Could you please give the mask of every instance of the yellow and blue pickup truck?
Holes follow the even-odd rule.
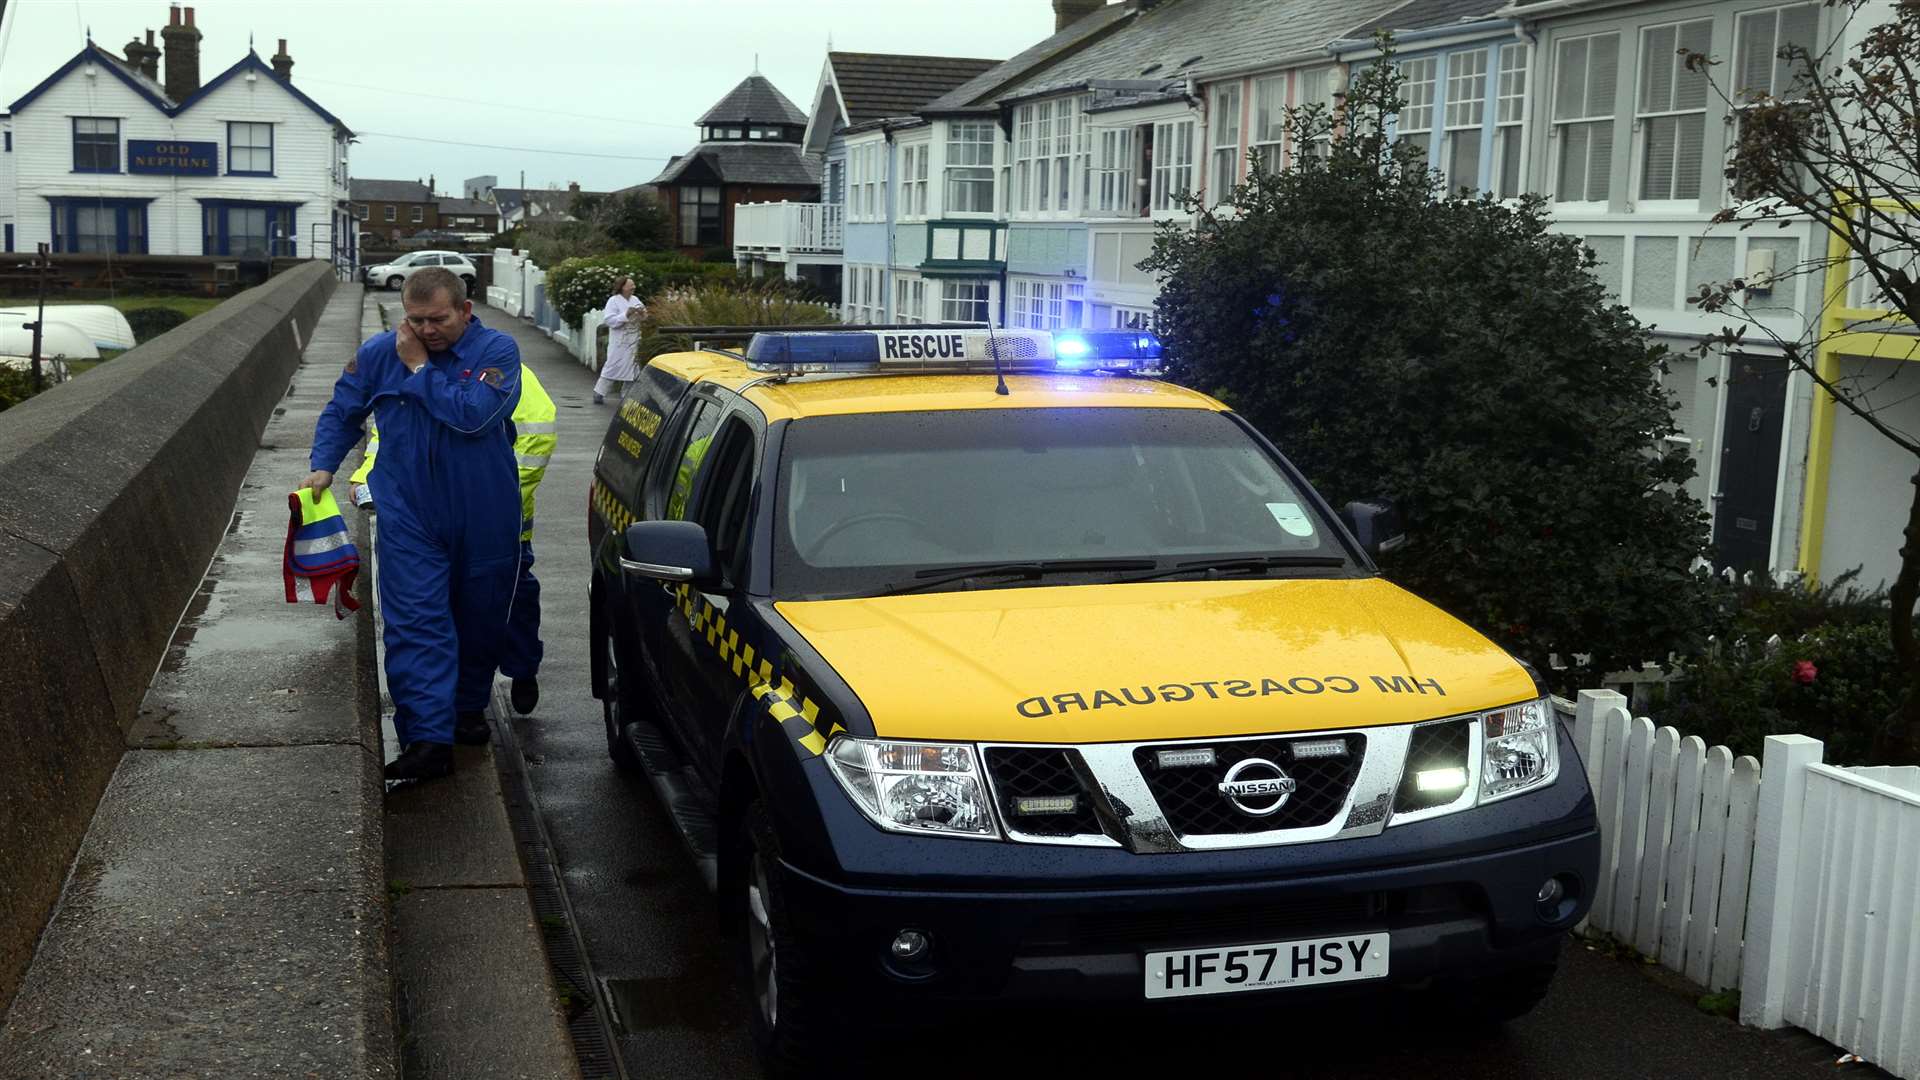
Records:
[[[770,1072],[801,1075],[831,1059],[839,1017],[936,1016],[958,1007],[1132,1002],[1139,1009],[1279,1005],[1305,996],[1433,989],[1441,1006],[1487,1022],[1524,1014],[1545,992],[1567,929],[1584,914],[1597,872],[1594,805],[1570,739],[1530,670],[1469,627],[1380,577],[1373,555],[1402,541],[1391,506],[1357,502],[1336,514],[1265,437],[1213,398],[1154,379],[1160,344],[1140,331],[993,331],[957,325],[888,329],[696,330],[697,348],[654,358],[621,404],[597,460],[591,498],[593,690],[603,702],[611,758],[651,779],[718,897],[756,1003],[751,1024]]]

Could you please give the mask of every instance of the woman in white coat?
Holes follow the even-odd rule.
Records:
[[[646,312],[645,305],[634,295],[635,283],[631,277],[622,277],[603,309],[603,322],[610,330],[608,355],[594,388],[593,397],[594,404],[604,404],[605,396],[618,386],[623,399],[626,384],[638,377],[636,355],[641,334],[641,324]]]

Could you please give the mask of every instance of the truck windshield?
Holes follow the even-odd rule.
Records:
[[[1131,408],[967,410],[816,417],[792,421],[784,440],[774,532],[774,595],[785,600],[1153,578],[1277,575],[1339,576],[1357,571],[1330,525],[1274,459],[1228,416],[1206,410]]]

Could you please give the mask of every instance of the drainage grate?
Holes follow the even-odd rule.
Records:
[[[509,819],[527,879],[531,904],[542,929],[546,952],[557,982],[566,998],[566,1022],[583,1080],[627,1080],[624,1065],[614,1047],[606,1005],[599,993],[566,895],[555,871],[551,843],[540,817],[536,798],[507,716],[512,715],[498,695],[489,712],[493,730],[494,757]]]

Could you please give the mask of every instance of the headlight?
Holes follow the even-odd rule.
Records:
[[[1510,796],[1551,781],[1557,773],[1557,721],[1550,699],[1544,697],[1482,714],[1483,754],[1481,802],[1490,801]]]
[[[976,751],[970,744],[943,744],[859,739],[843,735],[834,739],[826,752],[831,773],[859,807],[879,826],[896,831],[987,838],[999,838]]]

